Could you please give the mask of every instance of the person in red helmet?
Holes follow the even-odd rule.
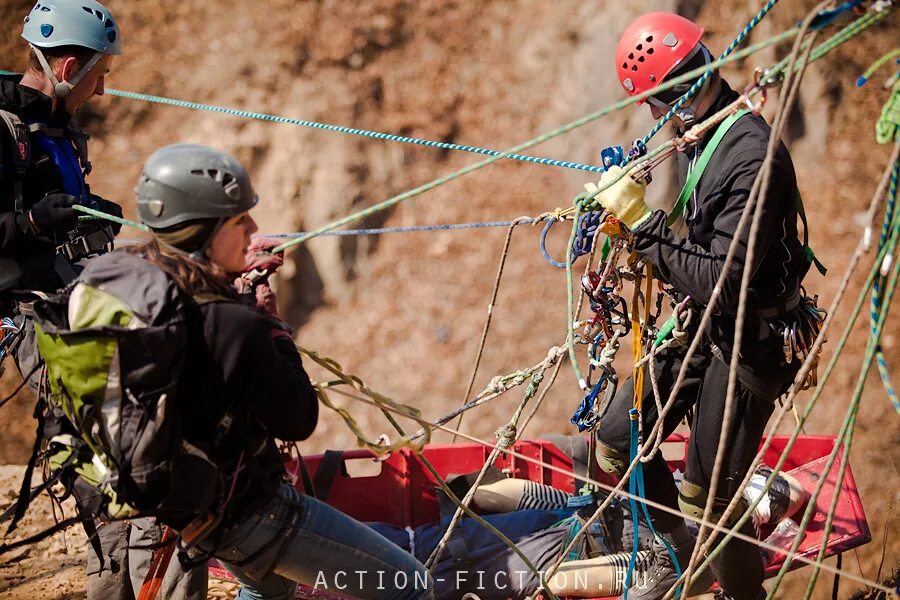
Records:
[[[687,366],[686,377],[662,426],[669,435],[683,418],[692,413],[690,441],[683,483],[679,491],[661,454],[644,466],[646,498],[699,518],[704,514],[722,427],[739,292],[744,269],[751,269],[749,304],[743,339],[734,408],[712,519],[717,520],[744,477],[757,450],[775,400],[789,388],[801,360],[782,351],[786,334],[806,326],[799,283],[809,267],[798,234],[798,189],[790,154],[781,143],[775,153],[753,262],[746,261],[749,226],[738,235],[737,225],[765,157],[771,131],[764,118],[748,112],[713,129],[687,155],[679,155],[678,171],[681,181],[700,180],[682,191],[683,203],[672,201],[672,214],[682,205],[684,227],[670,228],[664,210],[651,210],[644,201],[645,184],[626,176],[598,195],[597,200],[633,231],[636,251],[654,267],[654,275],[671,285],[678,297],[689,297],[698,311],[708,305],[731,243],[737,236],[737,250],[714,310],[711,324],[704,332],[690,331],[691,336],[702,335],[701,345]],[[703,30],[696,24],[676,14],[648,13],[634,21],[621,36],[616,53],[616,70],[626,93],[635,96],[713,60],[701,40]],[[733,539],[712,565],[724,597],[745,600],[764,597],[764,573],[759,551],[752,545]],[[598,463],[604,471],[622,476],[629,462],[629,410],[633,403],[634,386],[630,380],[619,390],[596,433]],[[680,132],[733,102],[739,95],[715,72],[671,121]],[[662,542],[655,542],[652,562],[628,591],[629,600],[661,599],[676,581],[676,565]],[[650,508],[655,527],[672,545],[681,570],[686,568],[695,542],[682,517]],[[657,355],[655,372],[663,399],[668,397],[685,357],[685,347],[674,347]],[[660,119],[693,84],[689,82],[645,99],[654,118]],[[652,386],[646,384],[642,403],[644,431],[651,429],[657,420],[656,402],[652,399]],[[585,188],[594,193],[622,175],[618,166],[605,172],[598,186],[589,183]],[[709,588],[707,579],[693,589]],[[705,169],[699,159],[708,150]]]

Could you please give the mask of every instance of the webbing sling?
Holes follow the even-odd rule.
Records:
[[[796,202],[798,214],[804,230],[803,235],[803,247],[804,257],[808,264],[804,269],[800,279],[802,281],[805,275],[808,270],[809,264],[814,264],[821,275],[825,276],[827,272],[825,265],[816,257],[814,252],[808,243],[809,235],[809,228],[802,198],[798,189],[796,197]]]
[[[670,227],[681,217],[687,204],[698,184],[717,147],[733,124],[739,119],[750,112],[748,109],[742,109],[725,119],[719,126],[693,167],[689,169],[687,179],[673,208],[666,221],[666,225]]]
[[[671,212],[667,218],[666,224],[669,228],[683,215],[684,211],[717,147],[731,127],[743,116],[749,113],[749,109],[742,109],[725,119],[720,125],[694,165],[689,170],[687,179]],[[805,261],[810,264],[814,264],[819,272],[824,276],[828,269],[817,258],[808,243],[809,231],[808,224],[801,196],[798,189],[795,200],[797,212],[803,226],[803,249]],[[808,266],[803,269],[803,275],[807,274]]]

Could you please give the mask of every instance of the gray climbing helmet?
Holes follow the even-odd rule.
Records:
[[[231,154],[209,147],[191,144],[176,144],[161,148],[152,154],[145,163],[141,177],[136,188],[137,212],[143,223],[153,229],[165,229],[187,222],[202,219],[226,219],[249,210],[257,204],[259,198],[254,191],[247,171]]]
[[[25,20],[22,36],[30,44],[42,66],[45,73],[54,85],[56,95],[62,99],[85,76],[104,55],[118,55],[122,53],[120,30],[113,16],[107,8],[94,0],[38,0]],[[95,54],[79,71],[72,79],[62,82],[58,81],[42,50],[64,46],[74,46],[94,50]]]

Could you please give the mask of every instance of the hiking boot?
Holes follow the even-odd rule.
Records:
[[[670,555],[664,543],[658,539],[654,539],[649,556],[644,560],[636,564],[627,593],[628,600],[660,600],[673,587],[678,577],[677,572]],[[689,591],[688,595],[695,595],[707,591],[712,584],[714,580],[710,570],[706,568]],[[693,541],[673,548],[682,571],[688,565],[694,546]]]

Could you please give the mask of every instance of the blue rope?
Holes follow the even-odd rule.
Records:
[[[861,5],[864,0],[850,0],[834,8],[820,11],[816,17],[810,22],[810,30],[816,30],[821,29],[833,23],[840,15]]]
[[[897,161],[891,173],[890,184],[883,222],[880,235],[878,248],[879,252],[887,243],[889,233],[893,227],[900,227],[900,222],[895,219],[895,214],[898,186],[898,179],[900,179],[900,161]],[[891,380],[889,368],[880,343],[876,349],[876,363],[883,386],[896,412],[900,415],[900,400]],[[873,336],[876,332],[876,327],[882,310],[881,299],[881,289],[884,277],[877,277],[874,282],[871,298],[870,320]]]
[[[571,250],[571,258],[573,263],[580,257],[590,253],[592,249],[594,237],[598,228],[603,224],[603,210],[588,212],[580,215],[575,238]],[[557,268],[566,269],[566,263],[555,260],[549,253],[546,247],[546,239],[552,227],[557,221],[556,217],[551,217],[542,230],[540,240],[540,251],[545,260],[551,265]]]
[[[679,98],[675,105],[670,109],[641,141],[643,145],[647,144],[662,128],[687,102],[691,97],[699,91],[702,86],[713,74],[713,69],[710,68],[700,77],[684,95]],[[748,23],[745,27],[720,56],[718,60],[722,60],[731,54],[774,6],[779,0],[769,0],[766,4]],[[629,156],[628,160],[632,160],[634,156]]]
[[[630,507],[633,530],[633,545],[626,576],[625,589],[623,600],[627,600],[633,572],[636,565],[639,535],[638,520],[638,503],[635,497],[646,498],[643,474],[643,463],[638,461],[629,479]],[[681,576],[682,571],[674,549],[669,542],[655,530],[645,502],[640,502],[640,509],[653,536],[663,543],[674,565],[677,577]],[[637,409],[633,408],[629,410],[630,424],[630,461],[634,462],[638,454],[640,443],[639,421]],[[681,585],[676,589],[675,598],[680,595]]]
[[[287,117],[189,101],[113,89],[109,89],[104,92],[108,95],[189,109],[219,113],[244,118],[285,124],[389,141],[442,149],[466,152],[489,156],[501,156],[503,152],[479,147],[392,134]],[[605,169],[599,166],[521,154],[509,154],[504,157],[529,163],[566,168],[597,173],[602,173]]]

